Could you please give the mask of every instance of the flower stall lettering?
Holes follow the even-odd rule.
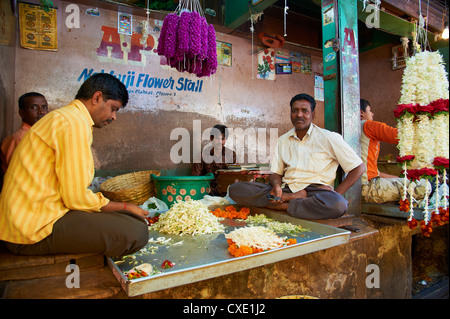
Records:
[[[146,65],[146,62],[144,54],[154,54],[153,49],[155,46],[155,40],[152,35],[147,35],[146,47],[141,42],[142,34],[138,33],[133,33],[131,38],[118,33],[117,28],[105,26],[102,26],[101,31],[103,32],[103,36],[99,46],[96,51],[99,58],[103,60],[129,64]]]
[[[201,92],[202,88],[203,80],[199,80],[193,81],[186,78],[185,80],[182,76],[177,82],[178,84],[176,88],[179,91],[184,91]]]
[[[149,74],[144,74],[140,73],[138,77],[136,84],[136,88],[138,88],[142,86],[144,88],[169,88],[173,90],[174,81],[172,77],[168,79],[159,78],[153,77],[149,77]]]
[[[116,77],[125,84],[130,93],[145,94],[153,95],[152,91],[147,91],[143,89],[162,89],[200,93],[202,93],[203,81],[199,79],[193,80],[183,77],[181,77],[177,80],[172,77],[166,78],[151,77],[149,74],[141,73],[138,74],[134,71],[129,71],[125,74],[116,73],[113,69],[108,73]],[[92,69],[84,68],[77,80],[79,82],[84,81],[91,76],[97,73]],[[159,92],[157,95],[164,96],[163,92]],[[104,68],[99,73],[105,73]],[[136,87],[136,91],[132,89]]]

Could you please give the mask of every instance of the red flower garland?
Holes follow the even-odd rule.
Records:
[[[435,157],[433,163],[432,163],[436,168],[441,169],[448,169],[449,167],[449,160],[448,158],[440,157]]]
[[[430,113],[434,115],[439,112],[449,112],[449,99],[439,99],[434,101],[429,104],[424,106],[419,104],[399,104],[394,111],[394,115],[397,119],[402,116],[405,111],[412,114],[425,113]]]

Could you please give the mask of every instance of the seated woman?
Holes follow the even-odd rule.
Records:
[[[198,176],[205,175],[209,173],[214,173],[215,179],[211,181],[210,188],[210,195],[217,196],[225,195],[218,192],[217,175],[216,171],[222,169],[227,169],[229,164],[236,163],[236,153],[232,150],[225,147],[226,140],[228,137],[228,130],[225,125],[217,124],[212,129],[210,134],[211,148],[205,147],[202,153],[201,159],[199,163],[194,163],[192,169],[192,176]]]

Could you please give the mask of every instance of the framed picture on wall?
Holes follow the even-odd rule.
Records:
[[[401,69],[406,67],[406,59],[409,55],[407,49],[406,51],[403,45],[398,45],[393,47],[392,48],[392,59],[391,57],[392,65],[392,70],[396,70]]]
[[[118,12],[118,32],[119,34],[130,35],[131,37],[132,33],[132,19],[133,21],[132,14]]]
[[[217,56],[218,64],[221,65],[228,66],[232,67],[232,45],[233,44],[220,41],[216,41],[217,49]]]
[[[292,67],[291,63],[277,63],[276,62],[275,67],[276,74],[292,74]]]

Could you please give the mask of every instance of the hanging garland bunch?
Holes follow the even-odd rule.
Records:
[[[393,111],[397,120],[399,156],[396,161],[403,167],[403,175],[405,180],[403,196],[400,202],[400,210],[409,212],[408,224],[412,229],[420,224],[413,217],[413,205],[414,199],[412,186],[407,190],[407,180],[414,181],[424,178],[431,180],[436,177],[436,210],[429,214],[429,189],[427,189],[425,197],[424,218],[420,223],[421,230],[425,236],[429,236],[432,231],[432,224],[439,225],[448,220],[448,194],[439,194],[439,174],[441,173],[444,185],[447,181],[446,170],[449,166],[448,152],[449,148],[449,101],[448,82],[443,60],[439,52],[422,51],[407,60],[402,82],[401,97],[397,109]]]
[[[167,64],[181,72],[186,72],[197,75],[199,77],[209,76],[215,73],[217,69],[217,55],[215,30],[212,24],[208,25],[203,13],[201,6],[198,0],[181,0],[175,12],[167,15],[164,20],[157,48],[158,55],[163,56],[167,59]]]

